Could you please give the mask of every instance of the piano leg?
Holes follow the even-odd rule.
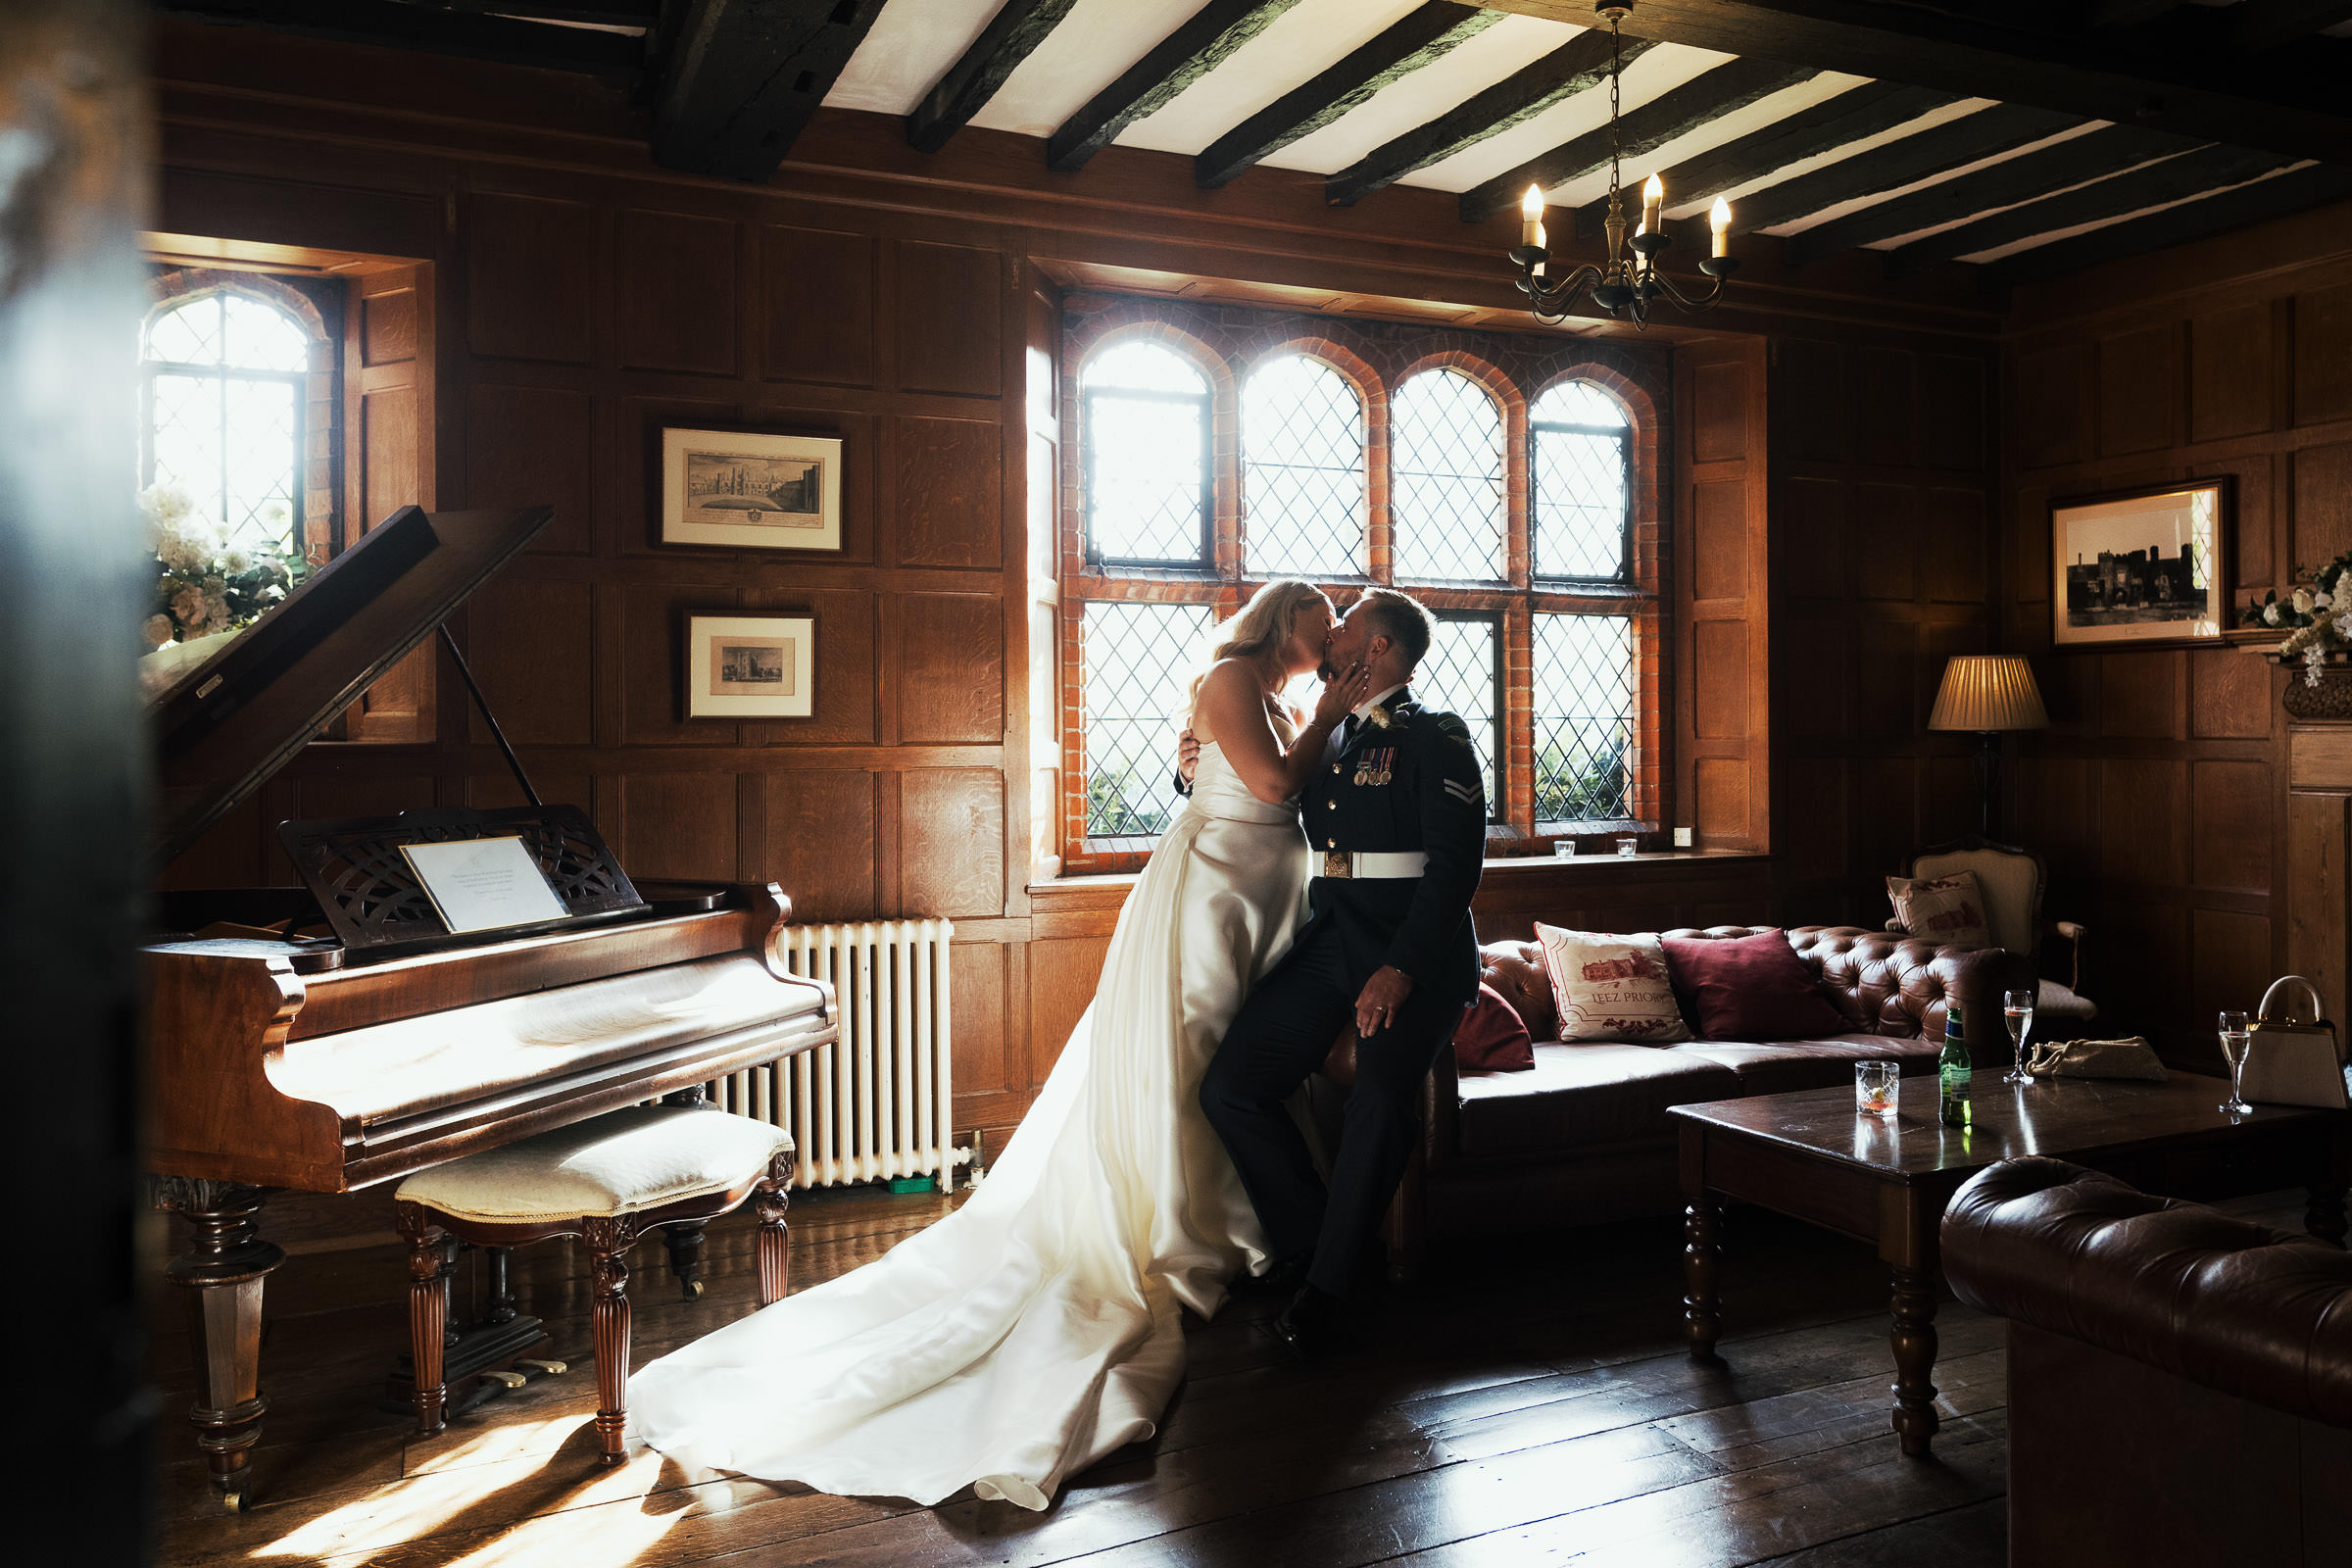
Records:
[[[795,1167],[795,1154],[789,1151],[773,1155],[766,1177],[756,1187],[753,1200],[759,1222],[758,1244],[759,1302],[763,1307],[787,1295],[789,1275],[789,1235],[787,1221],[790,1183]]]
[[[258,1216],[264,1201],[263,1190],[250,1185],[190,1178],[156,1178],[154,1202],[188,1219],[194,1230],[193,1246],[167,1265],[167,1278],[187,1290],[188,1320],[197,1379],[197,1401],[190,1413],[215,1490],[231,1510],[241,1508],[250,1484],[250,1458],[268,1403],[258,1387],[265,1278],[284,1260],[283,1250],[258,1237]]]
[[[430,1213],[419,1204],[404,1201],[395,1204],[396,1225],[410,1245],[410,1282],[409,1293],[413,1397],[419,1435],[428,1436],[443,1431],[446,1393],[445,1356],[447,1348],[449,1287],[443,1232],[431,1221]]]
[[[698,1299],[704,1293],[701,1268],[708,1220],[693,1220],[662,1226],[671,1272],[680,1284],[685,1299]]]
[[[594,1419],[603,1465],[617,1465],[625,1459],[626,1394],[630,1356],[630,1305],[626,1294],[628,1275],[625,1255],[638,1237],[634,1215],[587,1218],[582,1227],[592,1257],[592,1335],[599,1390],[599,1408]]]

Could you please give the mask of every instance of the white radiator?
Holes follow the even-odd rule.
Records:
[[[725,1109],[784,1127],[796,1139],[798,1188],[934,1176],[943,1190],[954,1190],[956,1166],[969,1162],[970,1150],[954,1148],[950,966],[951,922],[944,919],[786,926],[779,935],[787,967],[833,987],[841,1035],[836,1043],[732,1075],[710,1086],[711,1097]]]

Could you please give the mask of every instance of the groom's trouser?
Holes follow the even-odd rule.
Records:
[[[1347,1296],[1362,1255],[1404,1173],[1419,1127],[1421,1087],[1438,1051],[1446,1045],[1466,1004],[1416,987],[1388,1027],[1357,1041],[1355,1074],[1327,1191],[1285,1102],[1325,1059],[1341,1028],[1351,1024],[1360,985],[1348,982],[1335,932],[1312,933],[1249,997],[1203,1076],[1200,1094],[1202,1109],[1232,1157],[1277,1260],[1313,1254],[1307,1282],[1335,1296]]]

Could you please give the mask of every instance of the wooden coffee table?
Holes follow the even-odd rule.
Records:
[[[1890,1339],[1896,1370],[1892,1423],[1906,1454],[1925,1455],[1937,1426],[1934,1385],[1938,1224],[1951,1196],[1974,1174],[2005,1158],[2037,1153],[2067,1159],[2168,1197],[2213,1199],[2303,1186],[2310,1193],[2306,1228],[2340,1247],[2345,1242],[2347,1173],[2352,1170],[2352,1114],[2268,1105],[2236,1118],[2217,1110],[2228,1090],[2224,1080],[2177,1073],[2164,1083],[2052,1079],[2013,1088],[1980,1071],[1972,1128],[1964,1132],[1937,1123],[1936,1079],[1908,1077],[1894,1121],[1858,1115],[1851,1085],[1678,1106],[1681,1179],[1686,1200],[1686,1336],[1692,1356],[1713,1357],[1720,1331],[1719,1220],[1724,1200],[1748,1201],[1873,1244],[1892,1271]]]

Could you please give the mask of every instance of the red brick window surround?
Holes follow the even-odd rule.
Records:
[[[1396,585],[1420,599],[1441,622],[1415,686],[1418,699],[1461,713],[1476,739],[1491,797],[1490,854],[1545,853],[1554,838],[1650,830],[1667,816],[1662,693],[1668,635],[1659,473],[1670,370],[1666,357],[1544,335],[1476,332],[1090,293],[1064,302],[1061,510],[1062,866],[1069,875],[1138,868],[1177,803],[1170,776],[1191,676],[1209,630],[1271,577],[1307,576],[1343,607],[1366,584]]]

